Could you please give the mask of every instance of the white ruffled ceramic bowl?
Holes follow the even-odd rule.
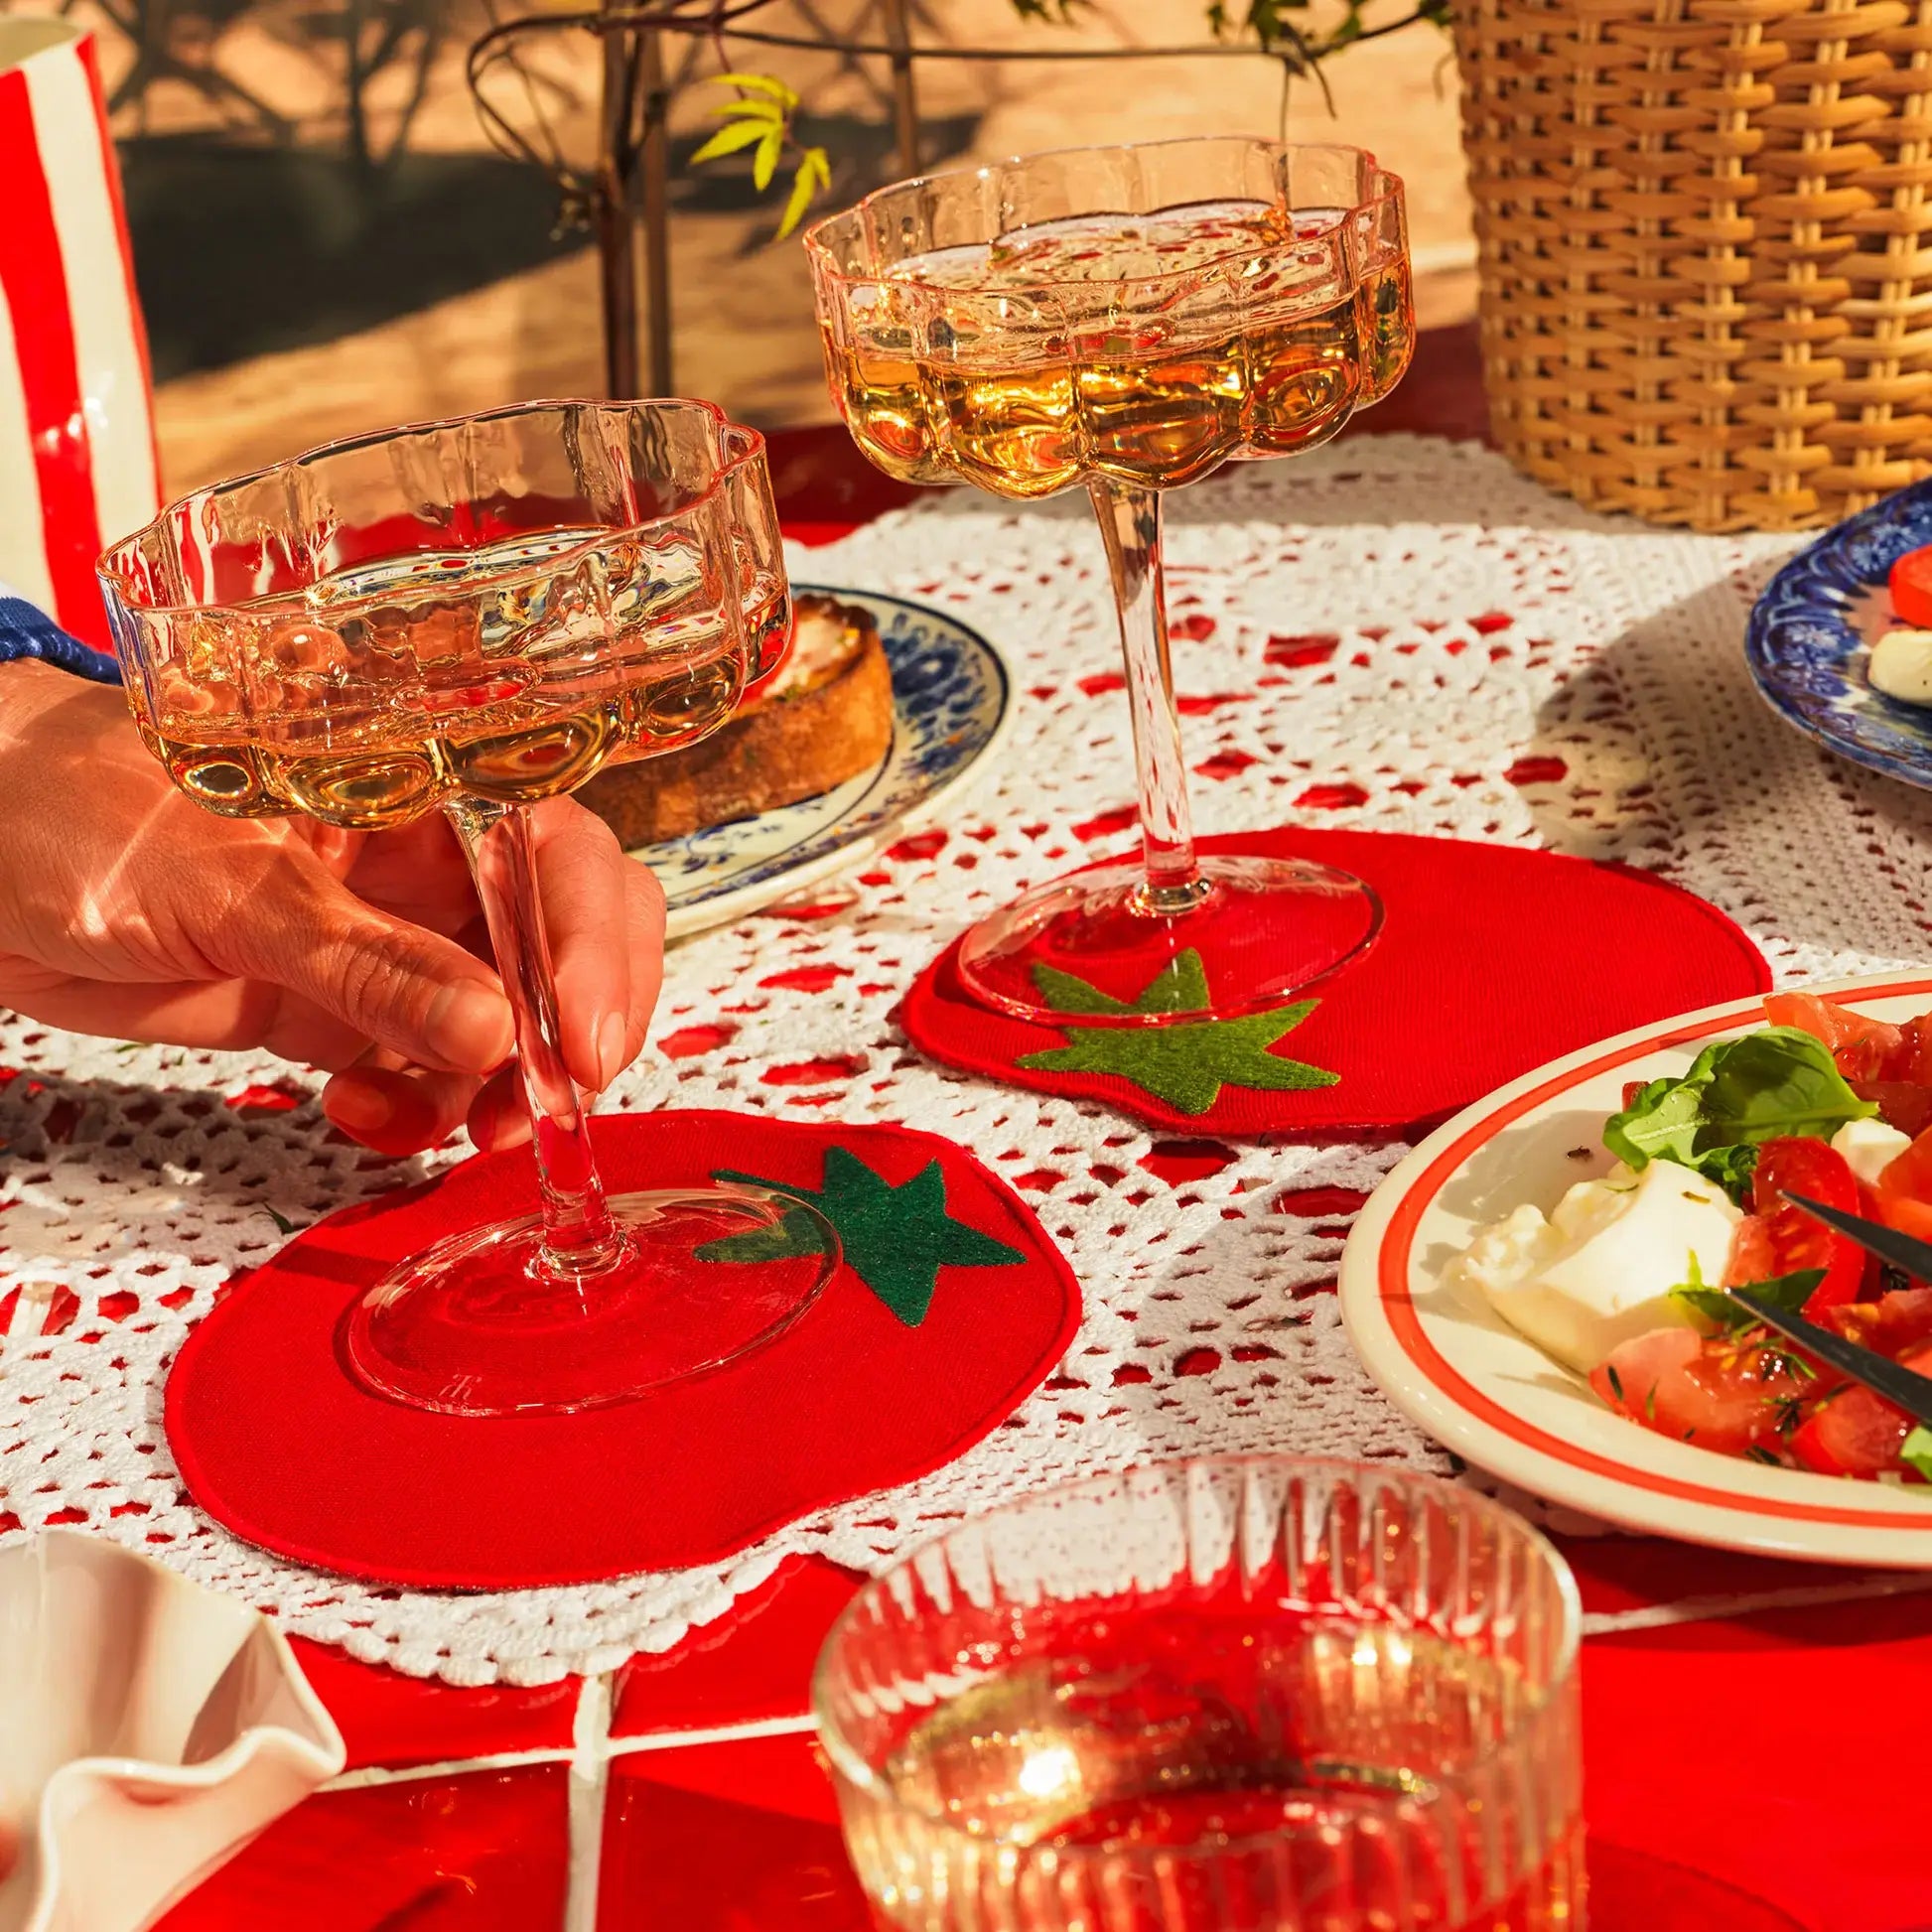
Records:
[[[0,1932],[134,1932],[344,1765],[345,1748],[333,1720],[304,1680],[282,1636],[257,1613],[101,1539],[58,1529],[0,1552]]]

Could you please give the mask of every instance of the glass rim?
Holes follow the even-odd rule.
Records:
[[[1336,222],[1312,236],[1293,237],[1260,255],[1250,253],[1248,259],[1263,259],[1338,231],[1349,217],[1402,197],[1402,181],[1368,149],[1341,142],[1286,141],[1259,135],[1215,134],[1178,136],[1141,142],[1083,144],[1007,156],[986,162],[907,177],[879,187],[844,208],[817,220],[801,236],[816,279],[840,285],[886,282],[899,288],[959,295],[960,290],[914,278],[894,277],[884,268],[850,272],[837,264],[823,238],[837,223],[859,216],[870,229],[869,211],[886,197],[909,190],[993,175],[1001,171],[1079,155],[1153,152],[1185,148],[1240,147],[1265,150],[1273,154],[1319,153],[1353,156],[1366,163],[1379,190],[1339,209]],[[1225,255],[1163,273],[1119,278],[1137,288],[1155,289],[1186,279],[1196,280],[1244,251],[1235,247]],[[1004,295],[1033,297],[1041,292],[1106,285],[1047,280],[1000,292]]]
[[[574,560],[615,539],[637,536],[675,522],[711,504],[742,470],[764,461],[767,447],[763,433],[729,416],[719,404],[696,397],[606,398],[580,397],[539,398],[445,417],[416,420],[319,443],[278,461],[197,487],[172,498],[138,527],[102,550],[95,561],[94,574],[105,595],[141,615],[180,616],[244,608],[265,610],[287,599],[292,606],[304,602],[313,584],[251,598],[180,603],[136,602],[131,597],[122,560],[184,513],[200,498],[264,481],[309,462],[392,442],[408,436],[570,409],[639,410],[695,409],[711,420],[721,452],[734,436],[744,440],[736,454],[724,454],[706,487],[677,508],[631,523],[605,526],[581,543],[544,560],[546,569]]]
[[[1177,1473],[1196,1468],[1231,1471],[1255,1468],[1338,1471],[1452,1499],[1457,1506],[1499,1523],[1524,1540],[1556,1584],[1562,1607],[1562,1626],[1556,1664],[1547,1682],[1528,1698],[1507,1728],[1456,1768],[1457,1779],[1477,1775],[1517,1749],[1574,1681],[1584,1631],[1581,1593],[1571,1567],[1544,1532],[1496,1499],[1419,1470],[1345,1458],[1263,1451],[1166,1457],[1130,1463],[1117,1470],[1076,1477],[1024,1492],[914,1544],[863,1584],[835,1619],[822,1644],[812,1672],[810,1699],[815,1734],[835,1769],[857,1788],[897,1810],[917,1816],[923,1826],[980,1844],[1031,1852],[1041,1848],[999,1832],[970,1833],[938,1809],[907,1801],[854,1745],[833,1715],[829,1682],[834,1656],[864,1606],[889,1590],[890,1581],[972,1525],[1062,1498],[1071,1498],[1148,1473]],[[1211,1844],[1162,1848],[1165,1855],[1177,1858],[1224,1857],[1261,1848],[1282,1836],[1277,1830],[1216,1837]],[[1114,1855],[1103,1845],[1050,1847],[1055,1859],[1081,1862]]]

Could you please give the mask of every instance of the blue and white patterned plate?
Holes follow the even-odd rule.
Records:
[[[981,773],[1013,722],[1013,692],[1005,661],[985,637],[946,614],[903,599],[838,588],[794,585],[866,610],[876,621],[891,669],[894,700],[893,738],[882,763],[820,796],[635,851],[665,885],[671,937],[718,925],[779,899],[867,857],[932,814],[970,775]]]
[[[1932,543],[1932,480],[1909,485],[1835,526],[1780,569],[1751,612],[1746,640],[1747,662],[1761,693],[1784,718],[1832,750],[1887,775],[1932,788],[1932,710],[1900,704],[1871,688],[1866,675],[1869,646],[1889,626],[1888,572],[1899,555]]]

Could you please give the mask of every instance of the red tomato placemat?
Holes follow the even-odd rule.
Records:
[[[1529,849],[1405,835],[1288,828],[1204,839],[1202,850],[1311,857],[1357,875],[1381,895],[1386,920],[1370,950],[1275,1016],[1157,1029],[1049,1028],[1012,1019],[970,1002],[957,980],[955,943],[918,977],[901,1012],[911,1041],[935,1059],[1041,1091],[1095,1098],[1158,1124],[1234,1135],[1305,1131],[1405,1132],[1438,1120],[1544,1061],[1644,1022],[1769,989],[1770,973],[1750,938],[1717,907],[1651,875]],[[1130,1002],[1142,989],[1108,984],[1097,990]],[[1215,962],[1199,962],[1211,989]],[[1300,1063],[1286,1075],[1270,1061]]]
[[[429,1587],[500,1588],[582,1582],[725,1559],[804,1513],[923,1475],[953,1459],[1005,1419],[1061,1358],[1079,1323],[1078,1290],[1067,1264],[1022,1199],[953,1142],[898,1127],[801,1123],[704,1110],[600,1119],[599,1159],[611,1191],[697,1182],[728,1170],[811,1193],[841,1232],[848,1257],[820,1299],[774,1342],[739,1363],[617,1407],[568,1417],[453,1418],[407,1409],[364,1392],[341,1366],[338,1332],[350,1303],[395,1260],[451,1231],[538,1204],[528,1152],[478,1157],[431,1182],[320,1221],[237,1285],[189,1337],[167,1383],[164,1426],[195,1501],[239,1537],[300,1562],[366,1580]]]

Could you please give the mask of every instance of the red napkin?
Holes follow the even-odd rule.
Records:
[[[1284,1090],[1224,1083],[1205,1108],[1193,1110],[1213,1082],[1157,1075],[1156,1091],[1126,1073],[1045,1065],[1083,1035],[1112,1035],[1102,1050],[1133,1053],[1139,1029],[1053,1029],[1012,1019],[972,1003],[958,983],[955,942],[920,976],[905,1000],[901,1022],[915,1045],[934,1058],[1017,1085],[1100,1100],[1160,1125],[1237,1135],[1283,1132],[1412,1133],[1553,1057],[1660,1017],[1768,990],[1771,975],[1750,938],[1719,909],[1652,875],[1528,849],[1382,833],[1287,829],[1203,839],[1202,850],[1308,856],[1363,878],[1383,898],[1385,925],[1367,952],[1304,994],[1314,1007],[1264,1050],[1308,1067],[1320,1082]],[[1203,1029],[1196,1037],[1201,1068],[1238,1070],[1253,1040]],[[1100,990],[1127,999],[1140,989],[1101,984]],[[1211,988],[1215,961],[1202,962]]]
[[[856,1244],[873,1286],[848,1262],[792,1328],[740,1363],[620,1406],[570,1417],[453,1418],[407,1409],[364,1392],[342,1367],[338,1331],[350,1303],[396,1259],[456,1230],[536,1208],[534,1171],[527,1151],[475,1158],[430,1183],[322,1220],[236,1286],[190,1336],[168,1379],[164,1423],[178,1464],[196,1502],[238,1536],[296,1561],[363,1579],[428,1587],[508,1587],[571,1583],[725,1559],[789,1521],[836,1502],[914,1479],[952,1460],[1006,1418],[1059,1361],[1079,1325],[1078,1290],[1067,1264],[1021,1198],[953,1142],[903,1128],[791,1122],[719,1112],[682,1111],[599,1120],[598,1151],[610,1191],[699,1182],[726,1169],[814,1191],[856,1161],[895,1190],[925,1176],[912,1198],[933,1214],[930,1167],[938,1165],[945,1218],[972,1233],[948,1237],[945,1249],[977,1260],[941,1265],[924,1308],[890,1267],[866,1261],[891,1243]]]

